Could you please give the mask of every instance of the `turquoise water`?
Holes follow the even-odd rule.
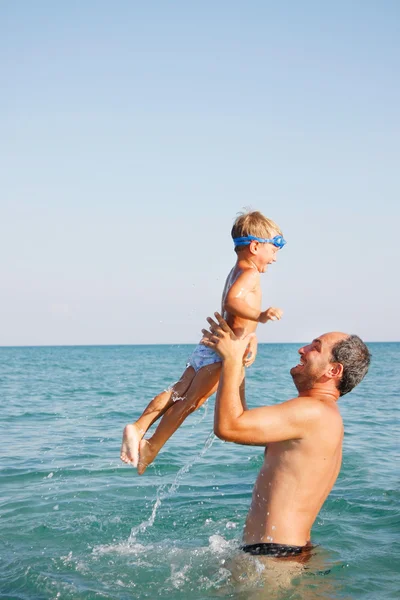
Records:
[[[287,598],[358,598],[368,600],[400,597],[397,571],[400,555],[399,529],[398,434],[397,408],[400,391],[399,365],[400,344],[369,344],[374,358],[368,377],[357,390],[340,401],[346,431],[342,472],[313,529],[313,542],[320,544],[306,571],[279,588],[267,583],[257,558],[250,557],[258,577],[233,584],[228,563],[236,554],[253,484],[262,462],[262,449],[223,443],[212,435],[213,401],[192,415],[170,441],[143,477],[118,460],[122,427],[139,414],[151,397],[179,377],[192,347],[186,346],[161,346],[0,348],[1,432],[0,469],[0,597],[8,599],[132,599]],[[249,406],[278,402],[295,395],[288,369],[297,363],[297,345],[260,345],[256,363],[248,371],[247,393]]]

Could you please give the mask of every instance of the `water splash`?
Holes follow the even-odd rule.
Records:
[[[154,524],[158,510],[163,501],[171,497],[178,489],[181,483],[182,478],[188,473],[192,466],[198,462],[203,457],[215,440],[215,436],[213,432],[209,434],[203,447],[199,454],[185,464],[178,472],[172,484],[170,485],[163,484],[157,488],[156,498],[150,517],[137,526],[132,529],[128,540],[128,544],[135,543],[137,534],[143,533]]]

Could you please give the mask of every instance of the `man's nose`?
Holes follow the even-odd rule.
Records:
[[[298,353],[301,355],[306,354],[310,347],[310,344],[308,344],[302,347],[298,350]]]

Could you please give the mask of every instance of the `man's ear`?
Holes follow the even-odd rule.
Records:
[[[338,362],[334,362],[336,363],[331,363],[328,371],[327,376],[333,379],[337,379],[340,380],[343,374],[344,369],[342,364]]]

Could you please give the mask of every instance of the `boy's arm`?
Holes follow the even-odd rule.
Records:
[[[241,273],[228,291],[224,301],[223,308],[229,313],[234,316],[257,322],[261,314],[260,310],[254,308],[249,305],[246,299],[249,293],[253,292],[259,284],[259,274],[253,269],[248,269]]]
[[[249,293],[253,292],[259,284],[259,274],[253,269],[248,269],[240,274],[227,293],[223,306],[224,310],[234,316],[257,322],[265,323],[269,320],[279,320],[282,315],[282,311],[277,308],[269,308],[265,311],[261,311],[250,306],[246,299]]]

